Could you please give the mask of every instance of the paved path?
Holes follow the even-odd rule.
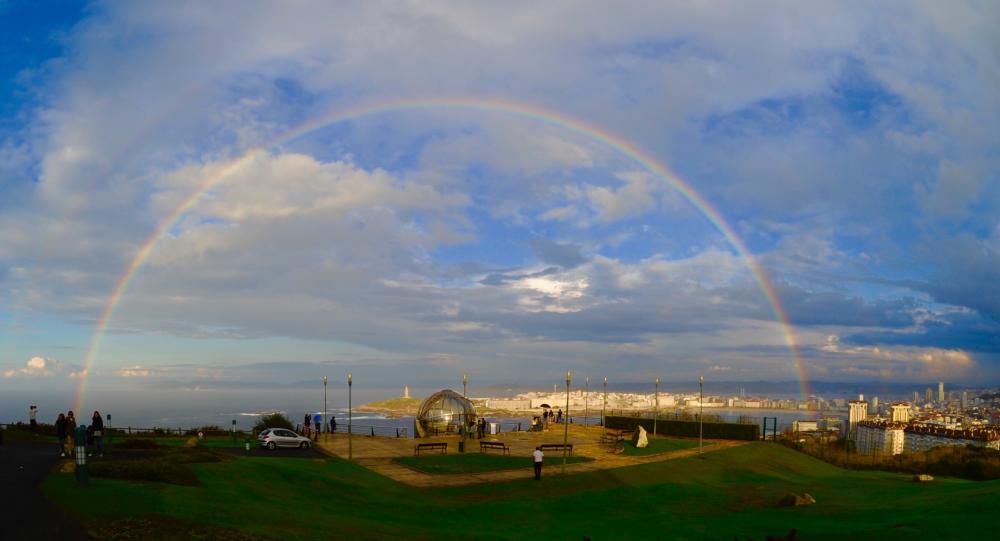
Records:
[[[553,431],[548,433],[517,432],[498,435],[495,439],[508,443],[512,456],[523,456],[525,460],[525,469],[506,470],[466,474],[428,474],[414,470],[393,461],[397,457],[412,455],[414,440],[406,438],[372,438],[361,436],[353,438],[352,452],[355,462],[389,478],[414,487],[433,487],[456,486],[530,478],[533,474],[530,462],[530,453],[539,443],[561,443],[564,434]],[[636,457],[609,453],[599,443],[602,430],[597,427],[570,426],[570,442],[574,444],[574,455],[590,457],[593,461],[566,465],[566,475],[684,458],[697,455],[698,448],[692,448],[652,455]],[[348,457],[347,439],[343,434],[320,440],[319,447],[327,452],[344,458]],[[707,443],[703,452],[708,453],[746,444],[746,441],[715,440]],[[562,466],[546,464],[543,476],[561,475]],[[450,446],[458,444],[455,438],[428,438],[420,442],[448,441]],[[468,443],[469,452],[478,452],[478,442],[471,439]]]
[[[0,490],[4,491],[0,510],[0,540],[50,540],[71,541],[89,539],[79,524],[53,505],[41,492],[41,484],[58,462],[66,460],[58,457],[56,443],[13,443],[7,442],[0,446]]]
[[[466,474],[428,474],[414,470],[394,462],[389,458],[360,458],[357,463],[404,484],[422,488],[452,486],[457,486],[532,478],[533,471],[530,465],[530,458],[525,458],[525,469],[504,470]],[[698,455],[698,449],[694,448],[640,457],[628,457],[621,455],[613,455],[604,460],[568,464],[565,469],[565,475],[630,466],[640,464],[673,460]],[[705,447],[704,454],[748,443],[742,441],[720,441]],[[546,464],[543,476],[562,475],[561,464]]]

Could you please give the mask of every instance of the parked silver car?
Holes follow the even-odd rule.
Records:
[[[261,447],[265,447],[269,449],[274,449],[278,447],[298,447],[304,449],[310,447],[311,443],[308,438],[301,436],[290,430],[282,428],[270,428],[261,432],[258,436],[258,442]]]

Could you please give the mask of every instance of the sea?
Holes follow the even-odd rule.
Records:
[[[89,390],[80,411],[75,412],[77,419],[89,419],[96,410],[104,417],[111,414],[110,425],[115,427],[187,429],[214,426],[226,429],[248,430],[264,415],[276,412],[284,413],[296,424],[302,423],[306,414],[324,413],[337,420],[339,430],[346,430],[349,407],[347,393],[339,389],[327,392],[325,411],[322,385],[318,388],[230,389],[192,389]],[[28,405],[38,405],[38,421],[52,423],[58,415],[76,407],[74,391],[6,389],[0,394],[0,425],[28,421]],[[389,436],[413,437],[413,417],[358,411],[354,408],[369,403],[400,396],[398,388],[352,389],[350,400],[353,432]],[[729,421],[743,420],[760,424],[764,416],[776,418],[779,431],[789,427],[795,420],[837,416],[837,413],[782,410],[741,410],[710,408],[704,414],[717,416]],[[488,422],[499,423],[501,432],[526,428],[530,422],[530,414],[487,417]],[[599,410],[591,408],[589,416],[573,414],[573,423],[600,423]],[[427,396],[439,389],[410,389],[411,396]]]

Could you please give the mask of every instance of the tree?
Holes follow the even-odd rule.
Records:
[[[254,432],[258,433],[268,428],[285,428],[291,430],[295,428],[292,422],[283,413],[277,412],[261,417],[261,418],[253,427]]]

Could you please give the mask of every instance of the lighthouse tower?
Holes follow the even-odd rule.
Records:
[[[404,389],[403,398],[410,398],[408,386],[404,386]]]

